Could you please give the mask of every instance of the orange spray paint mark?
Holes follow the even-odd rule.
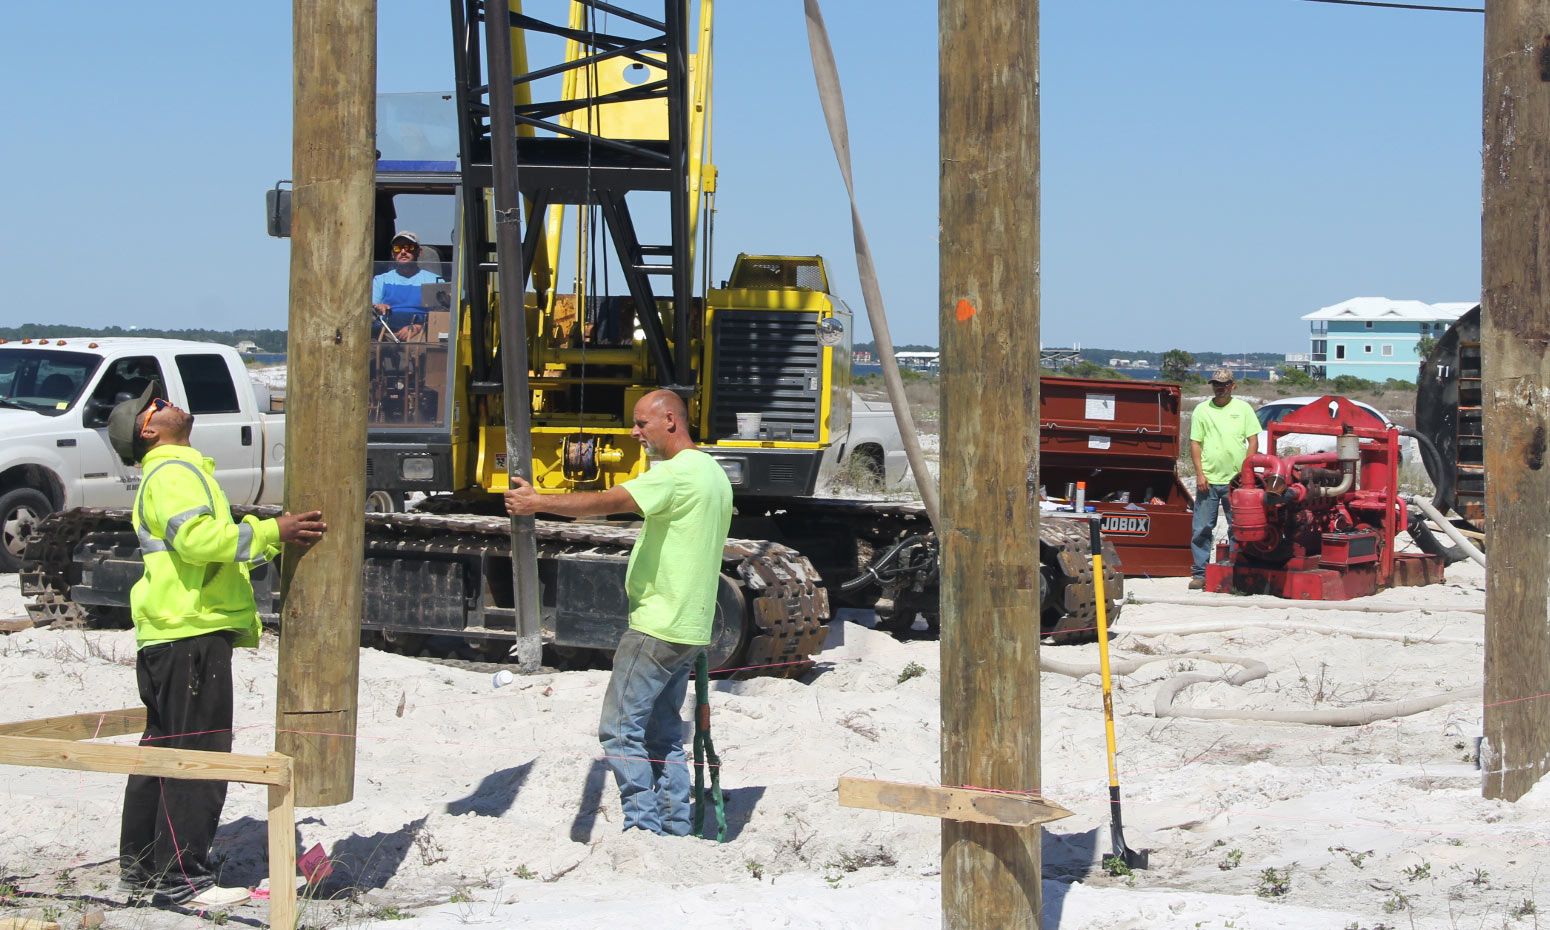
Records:
[[[957,321],[962,323],[967,321],[977,313],[977,309],[966,299],[961,299],[956,303],[955,313]]]

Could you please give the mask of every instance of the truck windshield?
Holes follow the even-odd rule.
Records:
[[[0,406],[32,410],[54,417],[70,409],[77,400],[101,361],[99,356],[86,353],[20,348],[0,348]]]

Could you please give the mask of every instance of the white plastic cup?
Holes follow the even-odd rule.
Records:
[[[735,413],[738,433],[740,437],[752,439],[758,437],[761,423],[761,414],[756,412]]]
[[[492,687],[497,689],[511,683],[515,680],[515,675],[509,670],[503,669],[493,674],[492,679]]]

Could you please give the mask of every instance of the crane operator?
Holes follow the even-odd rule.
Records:
[[[411,231],[399,231],[391,241],[392,268],[374,276],[372,283],[372,305],[374,313],[374,331],[384,327],[400,341],[417,338],[424,332],[428,309],[424,304],[422,285],[446,283],[440,275],[419,266],[421,248],[418,236]]]

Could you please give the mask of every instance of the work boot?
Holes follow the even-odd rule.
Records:
[[[1205,587],[1205,579],[1202,577],[1192,577],[1188,585],[1188,590],[1203,590]]]

